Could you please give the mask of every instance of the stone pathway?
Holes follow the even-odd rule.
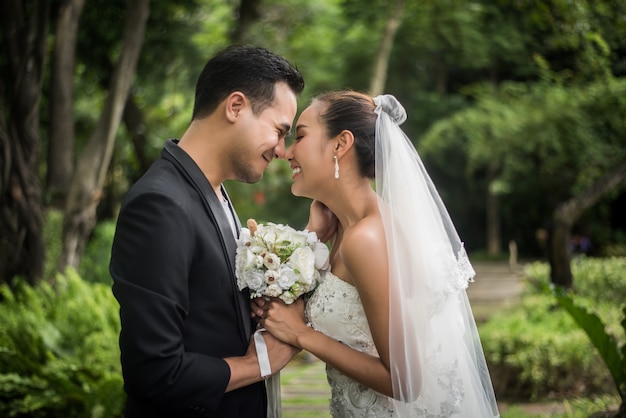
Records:
[[[476,322],[481,322],[485,320],[493,313],[500,309],[518,301],[523,290],[524,283],[520,280],[523,272],[523,265],[518,265],[511,268],[508,263],[502,262],[481,262],[472,264],[476,272],[475,281],[469,284],[467,292]]]
[[[330,418],[328,407],[330,396],[330,389],[326,380],[324,363],[307,353],[300,353],[281,373],[282,417],[287,418],[314,417],[319,418]],[[519,297],[523,289],[523,284],[520,280],[522,270],[521,266],[511,269],[508,263],[502,262],[482,262],[473,264],[477,274],[475,280],[468,288],[468,296],[477,322],[484,321],[492,313],[515,302]]]

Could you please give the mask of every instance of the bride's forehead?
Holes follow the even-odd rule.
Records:
[[[301,114],[298,120],[298,126],[303,125],[310,126],[314,124],[320,124],[322,121],[318,118],[323,108],[315,104],[319,102],[315,102],[307,107]]]

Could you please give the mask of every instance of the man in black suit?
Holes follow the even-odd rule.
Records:
[[[304,85],[301,73],[284,59],[263,48],[235,46],[226,49],[209,60],[198,79],[192,121],[180,140],[167,140],[160,157],[128,193],[121,208],[111,254],[110,271],[114,281],[113,292],[120,304],[121,332],[120,337],[121,359],[127,399],[126,417],[266,417],[267,400],[252,336],[256,324],[251,319],[248,292],[237,290],[234,263],[239,222],[222,183],[230,179],[250,183],[258,181],[272,159],[283,155],[285,137],[289,132],[297,110],[296,99]],[[264,333],[273,374],[278,371],[299,351]]]

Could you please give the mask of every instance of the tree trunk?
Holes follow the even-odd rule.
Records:
[[[47,176],[46,193],[51,199],[51,207],[63,208],[72,176],[74,164],[73,158],[75,138],[73,111],[74,100],[73,95],[74,71],[78,28],[84,4],[84,0],[65,0],[59,8],[59,12],[51,70],[50,113],[50,125],[49,146],[47,160]]]
[[[111,81],[111,85],[98,123],[78,161],[69,192],[65,212],[63,232],[64,239],[62,251],[58,266],[61,272],[68,266],[78,267],[87,240],[96,222],[96,208],[102,196],[102,188],[110,162],[116,133],[119,126],[143,43],[146,25],[149,13],[149,0],[128,0],[121,54],[115,68]]]
[[[626,180],[626,160],[599,179],[586,190],[558,206],[553,214],[553,227],[550,236],[550,252],[550,276],[553,283],[570,289],[574,285],[571,270],[570,229],[579,218],[585,210],[593,206],[601,197]]]
[[[232,44],[242,43],[249,26],[259,19],[260,15],[259,9],[261,5],[261,0],[241,0],[238,9],[238,15],[235,21],[235,26],[230,34],[230,40]]]
[[[388,17],[383,35],[375,61],[374,72],[371,79],[369,91],[372,96],[383,94],[385,88],[390,57],[394,39],[402,21],[402,16],[405,5],[405,0],[397,0],[395,7]]]
[[[500,198],[498,194],[488,189],[487,191],[486,208],[486,216],[487,250],[488,255],[493,256],[499,255],[501,251],[501,239],[500,216]]]
[[[49,24],[50,1],[24,2],[20,0],[2,0],[0,4],[7,78],[0,81],[0,268],[0,282],[9,282],[16,276],[20,276],[33,284],[42,277],[45,257],[45,249],[42,236],[43,222],[43,208],[37,166],[40,145],[39,112],[44,63]]]

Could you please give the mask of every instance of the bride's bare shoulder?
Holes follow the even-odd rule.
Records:
[[[359,253],[373,251],[382,251],[386,248],[385,233],[382,220],[380,216],[369,216],[364,218],[345,232],[344,239],[344,248],[353,253]]]

